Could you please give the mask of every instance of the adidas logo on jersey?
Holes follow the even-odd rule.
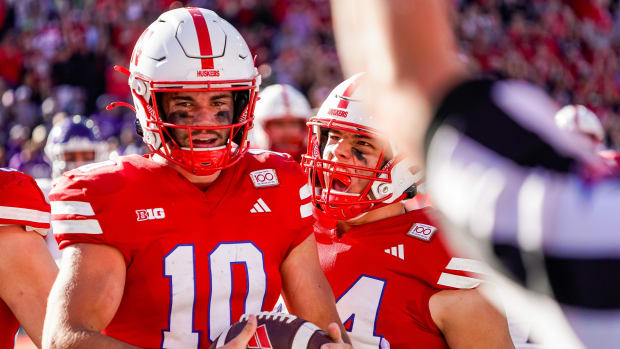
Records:
[[[401,259],[402,260],[404,260],[404,246],[403,244],[399,244],[396,246],[394,246],[388,249],[384,249],[385,253],[392,255]]]
[[[262,198],[259,198],[250,211],[250,213],[260,213],[271,212],[270,208],[267,205],[263,200]]]
[[[162,219],[165,218],[165,213],[163,209],[164,208],[155,208],[153,209],[144,209],[136,210],[137,218],[137,222],[148,220]]]

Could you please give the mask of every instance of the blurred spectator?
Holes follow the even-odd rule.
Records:
[[[18,36],[11,32],[10,34],[5,34],[0,44],[0,62],[3,62],[0,66],[0,77],[4,79],[7,84],[14,86],[19,83],[20,73],[21,72],[24,58],[18,44]]]

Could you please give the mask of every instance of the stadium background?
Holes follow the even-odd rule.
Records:
[[[273,83],[289,83],[305,93],[313,107],[318,107],[329,91],[343,79],[334,45],[328,0],[207,0],[185,1],[157,0],[0,0],[0,167],[16,168],[37,178],[51,176],[43,151],[47,135],[54,122],[65,115],[82,114],[93,120],[115,154],[139,153],[145,151],[135,133],[133,113],[124,107],[105,112],[105,105],[114,100],[130,101],[125,76],[112,70],[114,64],[126,66],[134,44],[143,30],[165,10],[181,6],[198,6],[212,9],[238,28],[257,58],[257,65],[263,77],[263,87]],[[472,69],[480,73],[528,80],[546,89],[561,105],[571,103],[585,104],[597,113],[608,134],[607,145],[620,150],[620,6],[617,0],[451,0],[454,4],[454,27],[465,59],[469,60]]]

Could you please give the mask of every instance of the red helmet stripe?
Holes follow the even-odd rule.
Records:
[[[359,85],[358,80],[359,82],[359,78],[363,75],[360,75],[352,81],[350,85],[346,88],[342,95],[344,97],[351,97]],[[345,109],[347,108],[349,104],[349,100],[344,99],[340,99],[340,100],[337,106],[338,108]]]
[[[201,11],[197,8],[188,8],[188,10],[192,16],[193,21],[196,29],[197,34],[200,53],[201,56],[210,56],[213,54],[212,51],[211,41],[207,24],[205,19]],[[214,65],[213,58],[202,58],[201,61],[202,69],[214,69]]]

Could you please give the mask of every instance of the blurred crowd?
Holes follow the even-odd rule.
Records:
[[[213,9],[239,29],[254,54],[264,87],[275,82],[291,84],[307,95],[312,107],[318,107],[334,86],[343,79],[334,45],[329,0],[205,0],[183,1],[161,0],[0,0],[0,167],[8,166],[19,169],[35,177],[49,177],[50,171],[42,150],[52,124],[70,115],[81,114],[91,118],[116,155],[144,152],[141,142],[135,135],[134,114],[126,107],[106,111],[105,106],[114,100],[130,101],[125,76],[112,70],[115,64],[127,66],[133,46],[143,30],[165,10],[182,6],[195,6]],[[591,107],[602,120],[610,137],[609,142],[620,147],[620,121],[619,114],[620,92],[620,7],[617,0],[455,0],[455,28],[460,38],[460,44],[475,70],[532,81],[548,90],[559,104],[578,103]]]
[[[528,80],[544,88],[560,105],[573,104],[583,104],[593,110],[601,120],[609,136],[608,145],[620,150],[620,1],[614,0],[457,0],[458,11],[455,15],[456,30],[460,39],[461,50],[469,57],[474,68],[500,76]]]

